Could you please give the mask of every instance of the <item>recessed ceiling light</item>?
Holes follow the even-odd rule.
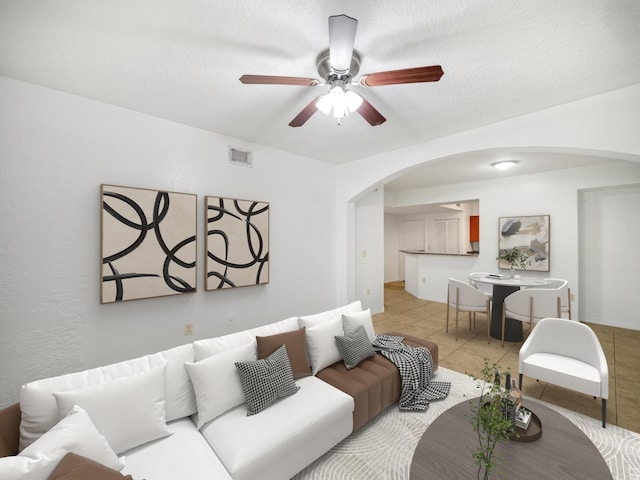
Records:
[[[518,162],[514,160],[510,160],[508,161],[502,161],[491,164],[491,166],[497,169],[501,170],[505,170],[510,168],[516,165]]]

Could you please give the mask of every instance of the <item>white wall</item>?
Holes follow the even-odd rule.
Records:
[[[384,235],[384,192],[380,189],[369,194],[358,202],[355,211],[355,224],[356,234],[355,239],[356,261],[356,269],[358,273],[356,289],[356,299],[362,300],[363,308],[370,308],[373,314],[384,311],[384,245],[380,240]]]
[[[19,386],[26,381],[125,359],[192,341],[336,306],[336,266],[335,167],[326,164],[104,104],[0,77],[0,317],[0,408],[16,400]],[[100,183],[193,193],[198,194],[198,292],[191,294],[104,305],[99,304],[100,249],[99,245]],[[270,284],[215,292],[204,292],[204,195],[224,196],[270,202]],[[254,169],[227,165],[227,145],[254,149]],[[194,335],[184,337],[184,323],[193,322]]]
[[[625,328],[640,329],[640,296],[635,293],[640,282],[640,263],[637,258],[637,252],[640,241],[640,215],[637,210],[640,205],[640,183],[632,186],[590,189],[579,191],[579,229],[580,295],[580,310],[583,314],[581,319],[591,323],[610,324]]]
[[[400,248],[400,230],[399,215],[384,214],[384,282],[386,283],[401,280],[402,278],[399,263],[403,258],[402,254],[399,252]]]

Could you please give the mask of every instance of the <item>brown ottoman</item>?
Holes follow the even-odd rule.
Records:
[[[398,401],[401,393],[401,381],[398,369],[395,365],[380,354],[376,354],[375,356],[365,360],[356,367],[348,371],[342,361],[336,363],[318,372],[316,376],[353,397],[355,405],[353,415],[353,431],[357,430],[384,410]],[[429,349],[433,362],[433,372],[438,369],[438,347],[436,343],[397,332],[389,332],[386,334],[405,337],[405,343],[415,347],[425,347]]]

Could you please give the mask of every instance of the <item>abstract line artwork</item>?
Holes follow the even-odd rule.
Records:
[[[207,196],[205,200],[206,212],[206,290],[214,290],[269,283],[269,204],[264,202],[241,200]]]
[[[537,271],[544,271],[548,272],[550,268],[550,215],[540,215],[538,216],[499,217],[499,254],[517,247],[525,254],[526,270]],[[501,259],[499,263],[499,268],[509,268],[509,265],[506,261]]]
[[[187,293],[196,291],[196,235],[197,195],[189,194],[106,185],[101,185],[101,303],[106,303]]]

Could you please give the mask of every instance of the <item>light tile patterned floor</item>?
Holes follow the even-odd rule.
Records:
[[[487,345],[486,330],[487,324],[485,315],[478,314],[475,327],[470,331],[466,315],[460,317],[458,342],[455,338],[455,325],[450,321],[449,333],[445,333],[446,313],[446,304],[418,299],[405,291],[403,282],[393,282],[385,285],[385,312],[373,316],[373,320],[377,333],[394,330],[429,339],[439,344],[439,364],[457,372],[479,374],[485,356],[505,369],[508,368],[517,375],[518,354],[521,342],[515,343],[505,342],[505,348],[501,348],[499,340],[492,339]],[[607,422],[640,433],[640,410],[637,405],[640,398],[640,331],[597,325],[590,325],[599,337],[609,364],[610,385],[607,406]],[[601,400],[565,389],[524,377],[523,394],[597,418],[601,418]],[[525,336],[529,328],[525,326]]]

